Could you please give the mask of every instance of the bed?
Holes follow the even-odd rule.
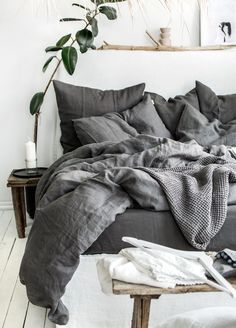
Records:
[[[236,111],[231,110],[236,107],[236,95],[218,96],[208,87],[197,80],[195,88],[186,94],[165,100],[160,94],[144,92],[145,84],[143,83],[120,90],[101,90],[70,85],[54,80],[61,125],[62,136],[61,141],[65,154],[52,165],[42,178],[37,189],[37,208],[34,222],[28,241],[20,272],[21,282],[26,285],[29,299],[32,303],[50,308],[49,319],[59,324],[65,324],[68,320],[68,311],[60,299],[64,292],[66,286],[79,264],[79,254],[116,253],[126,245],[121,242],[121,236],[127,235],[181,249],[203,249],[218,250],[226,247],[236,249],[235,231],[236,219],[236,164],[234,152],[236,127]]]

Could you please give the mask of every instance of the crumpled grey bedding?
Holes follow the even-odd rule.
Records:
[[[65,324],[68,320],[68,312],[60,299],[64,292],[66,285],[71,278],[79,263],[79,255],[85,252],[104,230],[114,221],[117,214],[122,213],[128,208],[139,206],[151,210],[158,211],[159,202],[158,185],[160,184],[166,196],[173,215],[176,221],[189,243],[199,249],[205,249],[209,242],[221,228],[224,223],[227,211],[227,202],[229,190],[229,183],[236,182],[236,162],[230,155],[225,146],[212,146],[207,149],[200,146],[195,142],[183,143],[163,138],[157,138],[145,135],[141,135],[116,144],[108,142],[87,145],[65,155],[53,164],[40,181],[37,190],[37,206],[35,218],[28,240],[20,271],[21,282],[26,285],[28,297],[33,304],[50,308],[49,319],[58,324]]]

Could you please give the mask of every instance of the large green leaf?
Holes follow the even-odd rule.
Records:
[[[62,51],[62,60],[65,68],[70,75],[71,75],[74,73],[78,58],[77,50],[73,47],[69,46],[70,47],[64,47]]]
[[[94,39],[93,33],[89,30],[85,28],[86,29],[81,30],[76,33],[76,39],[80,47],[80,49],[81,53],[85,53],[88,49],[89,48],[90,48],[93,43]]]
[[[35,94],[32,98],[30,104],[30,113],[33,115],[39,112],[44,99],[44,94],[43,92],[39,92]]]
[[[117,18],[117,13],[115,8],[108,6],[100,6],[99,9],[100,13],[104,14],[109,20],[113,20]]]
[[[44,65],[42,71],[45,72],[47,70],[48,66],[53,59],[57,57],[55,56],[51,56],[51,58],[50,56]]]
[[[48,52],[53,52],[58,51],[62,49],[62,47],[56,46],[50,46],[46,48],[45,51]]]
[[[92,11],[90,9],[85,7],[85,6],[75,3],[73,3],[72,6],[76,6],[88,11],[88,12]]]
[[[88,50],[88,48],[86,46],[82,45],[80,47],[80,51],[82,54],[87,52]]]
[[[57,47],[62,47],[68,42],[71,37],[71,34],[67,34],[69,35],[66,35],[59,39],[57,43],[56,44]]]
[[[127,0],[90,0],[94,3],[98,5],[97,6],[107,3],[110,3],[123,2]]]
[[[60,22],[64,22],[77,21],[84,21],[84,19],[76,18],[64,18],[60,19]]]
[[[98,24],[97,19],[88,15],[86,17],[88,21],[91,26],[93,35],[95,38],[98,34]]]

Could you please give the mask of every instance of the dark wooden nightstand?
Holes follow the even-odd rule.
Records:
[[[14,209],[16,225],[18,236],[20,238],[25,238],[26,216],[25,188],[28,187],[36,187],[41,177],[20,178],[13,175],[13,174],[15,170],[13,170],[8,178],[7,187],[11,187],[13,205]]]

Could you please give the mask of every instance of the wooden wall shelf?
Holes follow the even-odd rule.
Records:
[[[207,46],[199,47],[201,46],[195,47],[185,47],[165,46],[160,45],[152,46],[142,46],[124,45],[120,45],[110,44],[104,41],[103,45],[97,50],[108,50],[139,51],[154,51],[169,52],[173,52],[194,51],[206,51],[227,50],[235,48],[236,48],[236,45],[225,45]]]

